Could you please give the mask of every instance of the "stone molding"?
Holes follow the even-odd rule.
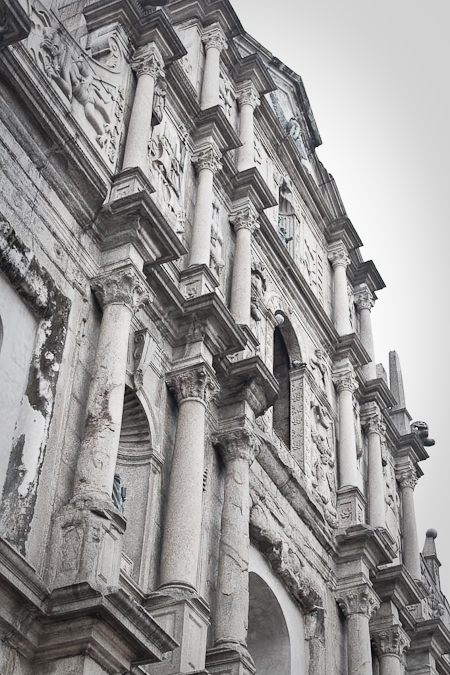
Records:
[[[112,304],[123,304],[129,307],[133,313],[141,306],[150,302],[151,298],[151,294],[140,274],[130,266],[129,268],[121,269],[102,276],[97,277],[91,281],[91,286],[102,307]]]
[[[232,215],[229,219],[234,228],[235,232],[237,232],[241,229],[248,229],[252,233],[259,229],[259,225],[257,221],[257,217],[251,208],[245,208]]]
[[[378,597],[369,585],[365,584],[360,584],[362,585],[340,591],[336,599],[339,605],[346,617],[356,614],[361,614],[365,616],[369,619],[378,611],[380,604]]]
[[[366,284],[362,286],[354,292],[354,303],[358,308],[359,310],[366,309],[370,310],[375,306],[375,301],[372,293]]]
[[[221,52],[227,49],[228,43],[225,35],[220,25],[216,23],[211,26],[203,33],[202,37],[202,41],[206,50],[213,48],[217,49]]]
[[[358,389],[359,385],[357,380],[352,372],[349,372],[336,376],[332,379],[339,394],[343,391],[349,391],[353,393]]]
[[[226,464],[235,460],[241,459],[247,461],[249,465],[253,462],[260,450],[261,442],[251,430],[244,427],[242,427],[214,435],[213,440],[214,445],[219,446],[222,458]]]
[[[386,425],[378,414],[376,414],[365,420],[362,426],[367,433],[375,433],[379,435],[384,437],[386,432]]]
[[[331,263],[334,269],[340,266],[346,268],[350,265],[351,261],[349,256],[347,250],[344,245],[339,245],[339,246],[328,252],[328,259]]]
[[[147,74],[151,76],[155,79],[159,76],[163,75],[164,61],[160,51],[154,43],[149,44],[141,47],[139,47],[136,51],[131,62],[131,65],[138,78],[143,74]]]
[[[212,143],[202,149],[191,159],[198,172],[204,169],[209,169],[214,174],[222,168],[221,155],[219,150],[216,145]]]
[[[415,468],[411,466],[401,470],[396,473],[396,478],[402,490],[407,487],[414,489],[417,483],[418,479],[417,473]]]
[[[212,371],[203,364],[188,367],[182,370],[169,373],[166,379],[166,383],[169,388],[174,394],[179,405],[184,401],[189,400],[195,400],[200,401],[206,405],[215,398],[219,391],[219,385]]]
[[[376,651],[381,658],[386,655],[394,655],[400,658],[405,650],[409,647],[410,639],[399,623],[391,626],[376,630],[371,630],[371,637],[376,647]]]
[[[240,107],[244,105],[250,105],[254,109],[260,105],[261,101],[260,96],[253,84],[249,83],[241,89],[238,93],[237,100]]]

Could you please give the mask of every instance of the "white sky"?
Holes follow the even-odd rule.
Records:
[[[420,465],[425,473],[415,490],[419,542],[422,549],[428,527],[438,529],[437,549],[441,564],[441,583],[450,600],[450,538],[447,525],[450,518],[450,491],[447,428],[446,386],[450,381],[450,371],[446,331],[448,327],[447,270],[450,266],[449,208],[450,104],[449,81],[450,47],[448,32],[450,21],[450,2],[441,0],[231,0],[245,29],[281,60],[302,76],[323,142],[317,154],[335,178],[348,214],[364,243],[362,254],[366,260],[373,259],[388,288],[380,292],[373,313],[377,359],[388,371],[388,351],[396,349],[401,359],[408,408],[414,420],[425,420],[437,445],[429,449],[430,459]]]

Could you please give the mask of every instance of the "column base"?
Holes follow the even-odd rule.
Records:
[[[56,519],[55,536],[50,564],[51,578],[51,587],[56,588],[87,581],[93,588],[115,587],[119,585],[123,534],[126,528],[126,521],[123,515],[116,510],[111,502],[95,495],[80,495],[73,498],[69,504],[64,507]]]
[[[365,524],[366,520],[366,499],[360,490],[355,486],[345,486],[337,491],[338,529],[346,529],[352,526],[357,525]]]
[[[207,652],[206,661],[207,670],[210,675],[254,675],[257,671],[253,660],[247,649],[242,645],[234,643],[224,643],[216,646]]]
[[[182,673],[204,672],[207,636],[209,621],[209,609],[206,603],[190,588],[179,586],[169,586],[151,594],[146,601],[145,607],[164,630],[172,636],[179,646],[167,655],[164,661],[151,667],[148,672],[152,675],[178,675]]]
[[[199,296],[215,292],[219,285],[219,283],[210,268],[205,265],[194,265],[182,271],[180,275],[180,290],[184,298],[188,300]]]

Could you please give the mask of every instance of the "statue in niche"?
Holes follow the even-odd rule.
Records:
[[[180,206],[182,171],[186,150],[173,126],[165,115],[161,124],[154,127],[149,144],[149,151],[150,165],[155,177],[156,191],[163,200],[168,209],[177,215]]]
[[[251,316],[255,322],[260,322],[262,317],[260,309],[260,304],[263,300],[267,285],[266,283],[265,268],[264,264],[260,262],[253,262],[251,270]]]
[[[152,120],[154,127],[162,122],[166,104],[167,86],[167,82],[165,76],[160,75],[157,79],[154,90],[153,103]]]
[[[219,87],[219,96],[220,104],[224,109],[227,116],[230,117],[234,101],[230,82],[227,76],[222,72],[220,72]]]
[[[224,267],[223,252],[222,253],[223,245],[223,239],[220,220],[220,207],[219,202],[214,196],[213,201],[213,211],[211,233],[210,260],[210,267],[214,269],[219,279],[220,279],[221,273]]]
[[[331,418],[325,407],[320,404],[317,400],[311,400],[311,427],[312,449],[312,485],[316,488],[321,500],[325,507],[330,523],[334,523],[337,516],[336,505],[336,489],[335,458],[330,443],[330,436],[332,432]]]
[[[294,198],[291,187],[291,180],[286,176],[282,181],[279,190],[279,204],[278,227],[278,233],[280,238],[286,246],[292,240],[294,239],[290,234],[293,228],[293,224],[295,216]]]
[[[112,499],[113,503],[117,510],[123,513],[124,509],[124,504],[126,500],[127,488],[121,485],[121,478],[119,474],[114,474],[114,479],[112,495]]]
[[[287,131],[288,135],[292,137],[294,141],[301,139],[301,126],[297,118],[293,117],[292,116],[287,125]]]
[[[310,360],[311,369],[317,374],[318,374],[320,382],[325,389],[326,383],[326,373],[327,369],[326,364],[324,352],[320,348],[314,350],[314,356]]]

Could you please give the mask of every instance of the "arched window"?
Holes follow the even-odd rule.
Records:
[[[291,647],[288,629],[282,609],[273,591],[258,574],[251,572],[249,576],[249,596],[248,649],[255,662],[257,675],[291,675]]]

